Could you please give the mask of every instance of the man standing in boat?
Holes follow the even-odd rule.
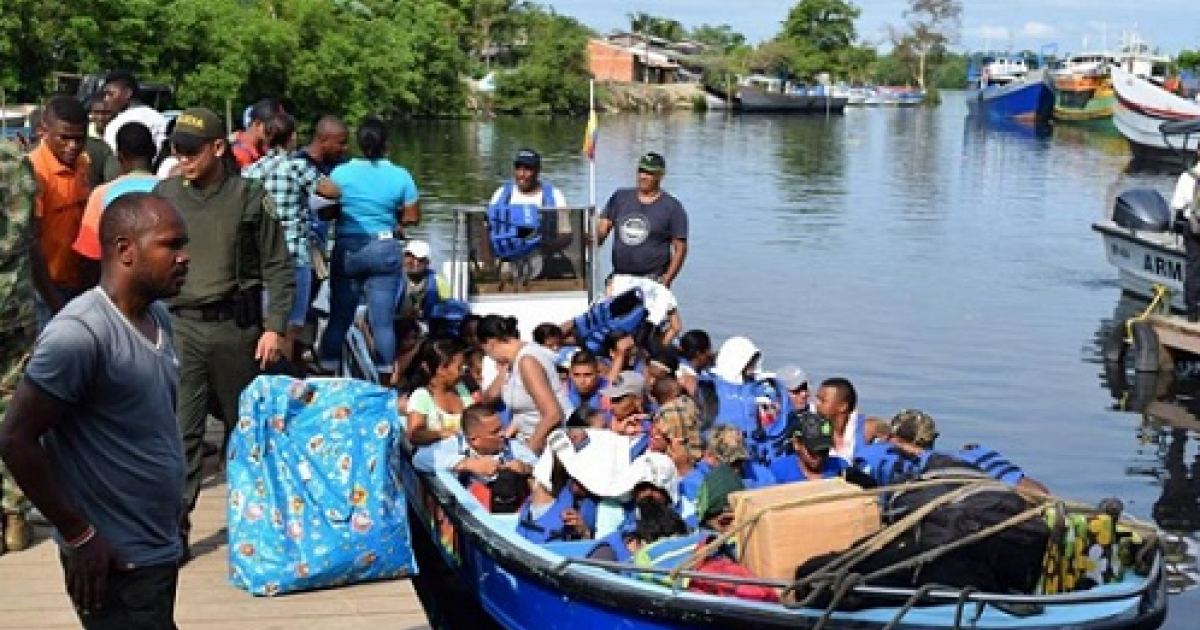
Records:
[[[650,152],[641,157],[638,163],[636,188],[620,189],[613,193],[600,215],[597,223],[598,245],[602,245],[615,226],[617,234],[612,249],[613,274],[628,275],[650,278],[669,288],[681,271],[687,254],[688,216],[679,200],[661,188],[661,183],[666,171],[665,159],[658,153]]]
[[[1200,199],[1198,195],[1200,189],[1197,185],[1197,181],[1200,177],[1200,164],[1186,170],[1179,176],[1171,202],[1171,208],[1185,219],[1187,228],[1183,236],[1185,254],[1184,301],[1188,321],[1194,323],[1200,321],[1200,213]]]

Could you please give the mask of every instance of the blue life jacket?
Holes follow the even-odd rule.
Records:
[[[558,541],[579,540],[573,530],[568,531],[562,519],[562,512],[573,507],[578,511],[590,530],[594,530],[596,525],[597,507],[595,500],[588,498],[576,498],[570,489],[569,483],[560,492],[554,502],[539,519],[533,519],[531,512],[532,503],[526,501],[519,513],[516,533],[535,543]]]
[[[791,400],[782,384],[773,378],[741,383],[734,383],[712,375],[699,376],[700,388],[711,392],[702,415],[702,426],[708,429],[717,424],[729,424],[738,428],[743,434],[752,461],[767,468],[775,461],[793,454],[791,438],[787,433],[788,417],[792,410]],[[764,427],[759,423],[758,397],[767,397],[777,406],[778,412],[774,422]],[[711,414],[712,420],[706,423],[703,418],[707,414]]]
[[[915,458],[894,445],[886,442],[857,445],[854,460],[854,468],[869,476],[880,486],[890,485],[912,479],[921,473],[925,468],[931,454],[928,450]]]
[[[437,273],[432,269],[427,269],[425,278],[426,290],[420,305],[421,316],[426,319],[430,318],[436,306],[442,302],[438,289],[438,282]],[[396,301],[399,306],[402,303],[406,296],[408,288],[408,275],[402,272],[397,292]],[[469,306],[467,311],[469,314]],[[463,316],[465,320],[465,313]]]
[[[548,183],[542,182],[542,202],[540,207],[529,204],[516,204],[510,203],[516,182],[509,180],[504,185],[497,203],[489,204],[486,210],[489,238],[493,254],[500,259],[510,261],[525,257],[538,248],[542,240],[541,208],[554,207],[554,190]]]
[[[593,353],[600,353],[606,336],[613,330],[633,334],[645,319],[647,313],[642,292],[636,286],[622,293],[598,302],[586,312],[573,319],[575,340]]]
[[[809,479],[801,469],[801,464],[795,455],[778,459],[771,465],[770,470],[775,477],[777,483],[783,484],[801,481],[805,481]],[[826,459],[822,469],[822,478],[827,479],[840,477],[843,470],[850,466],[840,458],[830,455]]]
[[[676,569],[692,558],[698,548],[710,541],[715,534],[711,531],[702,529],[686,534],[666,537],[644,546],[633,556],[637,565],[662,569]],[[639,573],[637,577],[643,580],[671,586],[670,575],[659,573]],[[687,588],[690,578],[682,578],[681,586]]]
[[[993,478],[1014,485],[1018,483],[1025,475],[1020,467],[1014,464],[992,449],[977,444],[952,454],[956,458],[974,465]]]
[[[622,529],[617,530],[598,540],[596,545],[588,555],[591,556],[599,547],[607,546],[612,550],[616,562],[627,562],[631,560],[632,556],[625,542],[626,531]]]
[[[462,325],[470,313],[470,307],[465,301],[454,299],[441,300],[437,298],[435,292],[435,302],[429,307],[422,307],[427,316],[431,335],[439,337],[460,337]],[[429,292],[427,292],[425,301],[430,302]]]

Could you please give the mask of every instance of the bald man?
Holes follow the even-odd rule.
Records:
[[[172,628],[179,561],[183,553],[179,525],[183,510],[182,494],[186,465],[175,412],[179,372],[168,311],[158,300],[178,294],[188,271],[187,232],[183,218],[167,200],[152,193],[129,193],[114,200],[100,219],[101,283],[64,307],[45,328],[16,390],[0,432],[0,455],[30,500],[55,527],[66,577],[67,590],[84,628]]]

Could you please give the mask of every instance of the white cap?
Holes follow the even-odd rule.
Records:
[[[668,496],[672,504],[677,503],[679,498],[680,477],[675,463],[665,454],[653,451],[648,451],[632,463],[635,468],[641,468],[641,474],[638,483],[647,483],[664,491]]]
[[[431,249],[428,243],[420,240],[410,240],[405,247],[405,253],[413,256],[416,258],[430,259]]]

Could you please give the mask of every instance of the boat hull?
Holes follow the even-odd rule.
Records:
[[[968,98],[968,108],[972,114],[989,119],[1007,119],[1036,124],[1043,123],[1049,119],[1053,110],[1054,101],[1052,93],[1043,81],[1033,81],[989,86],[975,92],[972,98]]]
[[[768,92],[757,88],[743,87],[738,91],[737,110],[744,113],[843,113],[849,99],[843,96],[832,96]]]
[[[1118,271],[1118,283],[1123,290],[1148,300],[1155,296],[1155,286],[1165,286],[1169,292],[1171,308],[1177,311],[1184,311],[1183,282],[1185,270],[1185,256],[1179,237],[1169,233],[1139,232],[1118,226],[1113,221],[1102,221],[1093,225],[1093,229],[1101,235],[1106,258]]]
[[[1113,68],[1113,83],[1116,99],[1114,110],[1114,123],[1117,129],[1126,139],[1135,158],[1165,164],[1181,171],[1191,165],[1200,142],[1200,135],[1166,137],[1158,130],[1163,123],[1196,120],[1200,119],[1200,103],[1181,98],[1143,79],[1137,77],[1119,68]]]
[[[825,610],[795,608],[671,590],[570,561],[546,547],[527,542],[512,532],[512,516],[491,516],[447,473],[432,475],[416,472],[410,465],[402,464],[400,473],[413,513],[410,522],[424,526],[465,593],[470,593],[493,619],[508,630],[611,630],[615,628],[658,630],[749,627],[780,630],[809,627],[821,622],[830,630],[880,629],[886,626],[903,630],[951,628],[957,615],[977,615],[971,628],[1045,630],[1072,627],[1087,630],[1131,629],[1151,630],[1160,626],[1166,614],[1166,592],[1160,559],[1138,595],[1126,591],[1106,602],[1050,605],[1039,615],[1018,618],[991,606],[944,604],[912,608],[893,626],[898,608],[882,608],[853,612],[835,612],[822,622]],[[1100,591],[1120,585],[1105,585]]]
[[[1104,75],[1072,75],[1056,76],[1051,79],[1051,84],[1054,95],[1053,119],[1058,122],[1109,131],[1115,131],[1113,116],[1116,98],[1109,79]]]

